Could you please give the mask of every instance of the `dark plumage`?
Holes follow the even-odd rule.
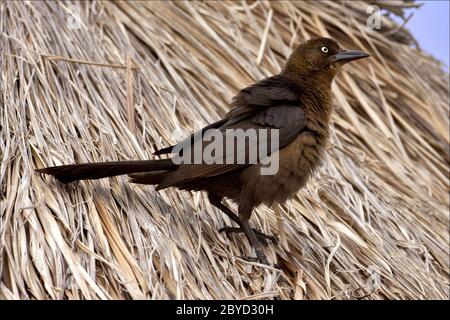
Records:
[[[279,74],[262,80],[240,91],[231,104],[232,109],[224,118],[204,128],[196,135],[197,139],[202,138],[207,129],[218,129],[225,137],[227,129],[279,129],[279,148],[270,155],[279,158],[279,169],[274,175],[261,175],[261,162],[249,165],[248,160],[255,151],[255,147],[265,142],[270,143],[271,135],[263,141],[249,138],[250,143],[242,146],[244,163],[225,163],[176,164],[171,159],[78,164],[38,169],[40,173],[50,174],[63,183],[85,179],[96,179],[129,173],[131,182],[145,184],[157,184],[157,190],[173,186],[185,190],[202,190],[207,192],[211,203],[220,209],[239,225],[239,228],[224,228],[223,231],[245,233],[256,252],[256,260],[262,263],[268,263],[257,237],[272,238],[250,228],[249,219],[254,208],[263,203],[270,205],[274,203],[282,203],[293,196],[307,181],[311,174],[318,166],[329,135],[328,130],[332,107],[331,83],[339,68],[344,63],[369,56],[362,52],[341,50],[338,44],[332,39],[322,38],[308,41],[297,48],[292,54],[287,62],[284,70]],[[238,216],[222,203],[222,198],[229,198],[238,204]],[[196,152],[191,148],[193,135],[183,142],[184,147],[183,152],[189,151]],[[181,145],[160,149],[154,154],[170,154]],[[235,156],[236,151],[225,150],[220,160]]]

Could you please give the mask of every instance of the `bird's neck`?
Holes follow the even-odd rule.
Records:
[[[331,85],[334,78],[327,73],[318,71],[316,72],[310,72],[307,74],[294,72],[285,72],[283,73],[294,82],[299,89],[300,94],[307,100],[304,101],[310,101],[312,111],[318,115],[316,116],[322,116],[324,121],[328,121],[332,110],[332,96]]]
[[[337,71],[332,66],[327,69],[315,69],[308,65],[306,61],[292,60],[294,61],[288,61],[283,71],[283,73],[287,75],[292,79],[297,82],[305,83],[309,82],[314,84],[316,88],[319,88],[323,90],[331,90],[331,84]]]
[[[317,73],[306,78],[299,78],[299,85],[302,89],[302,93],[308,102],[305,106],[305,111],[307,119],[323,126],[328,127],[333,107],[332,98],[332,92],[331,87],[332,79],[326,75]]]
[[[331,91],[331,85],[334,77],[327,73],[319,71],[316,72],[312,72],[306,76],[302,78],[301,79],[302,82],[319,90]]]

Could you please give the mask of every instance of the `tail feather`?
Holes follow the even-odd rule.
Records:
[[[57,180],[63,183],[68,183],[79,180],[92,179],[98,179],[115,176],[153,171],[170,170],[174,169],[177,166],[169,159],[161,159],[157,160],[124,161],[112,162],[103,162],[93,163],[75,164],[36,169],[36,171],[40,173],[53,175]]]
[[[157,171],[148,172],[140,173],[129,174],[130,180],[128,181],[132,183],[143,184],[155,185],[161,183],[170,171],[166,170],[161,170]]]

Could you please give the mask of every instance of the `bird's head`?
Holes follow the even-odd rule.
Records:
[[[322,77],[326,77],[332,80],[341,66],[351,61],[364,58],[371,56],[363,51],[345,50],[341,49],[339,45],[335,40],[327,38],[319,38],[317,39],[312,39],[301,44],[297,47],[289,58],[285,68],[285,72],[290,72],[306,77],[316,75]]]

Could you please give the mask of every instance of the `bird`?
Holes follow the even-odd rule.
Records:
[[[39,173],[53,175],[60,183],[68,183],[79,180],[104,178],[121,175],[128,175],[132,183],[156,185],[156,190],[175,187],[181,190],[206,192],[210,203],[225,213],[238,227],[227,226],[220,228],[220,232],[245,234],[256,256],[242,255],[243,259],[266,265],[269,265],[263,246],[266,238],[276,242],[276,238],[251,227],[249,222],[251,215],[255,208],[262,204],[269,206],[281,204],[294,197],[320,165],[329,138],[330,120],[333,108],[333,100],[331,87],[333,80],[342,66],[351,61],[369,57],[367,52],[342,49],[336,40],[329,38],[314,38],[306,41],[298,45],[288,58],[280,73],[263,79],[239,91],[229,105],[230,111],[221,119],[205,127],[177,144],[157,150],[153,155],[167,155],[157,159],[73,164],[36,169]],[[258,135],[257,140],[251,139],[244,146],[242,140],[233,143],[233,147],[217,149],[212,163],[202,159],[198,162],[192,161],[193,155],[203,152],[212,140],[201,145],[200,149],[195,149],[198,142],[205,142],[208,132],[214,132],[216,137],[228,138],[229,132],[251,130],[258,132],[265,130],[275,130],[276,135]],[[277,170],[269,174],[262,174],[262,169],[268,166],[263,160],[277,159]],[[267,152],[261,152],[256,161],[250,162],[250,158],[260,146],[265,146]],[[227,199],[237,204],[237,215],[223,201]],[[277,146],[267,151],[268,144]]]

